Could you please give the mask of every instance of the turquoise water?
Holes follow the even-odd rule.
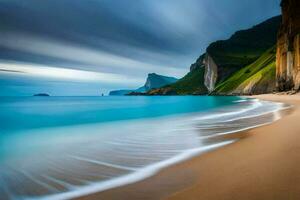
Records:
[[[233,142],[239,139],[233,135],[238,131],[270,123],[281,118],[278,112],[285,107],[282,104],[235,97],[190,96],[176,97],[133,97],[0,97],[0,199],[67,199],[105,190],[140,180],[152,175],[162,168],[186,158]]]
[[[103,123],[113,121],[155,117],[185,113],[204,111],[232,104],[238,97],[214,97],[210,96],[202,97],[191,96],[181,97],[125,97],[112,97],[108,96],[106,97],[0,97],[0,122],[1,120],[0,128],[3,132],[8,132],[27,129],[81,124],[92,123]]]

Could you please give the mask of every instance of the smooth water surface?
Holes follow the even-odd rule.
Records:
[[[0,97],[0,193],[1,199],[33,199],[37,198],[52,199],[67,199],[115,187],[140,180],[155,173],[162,168],[192,155],[236,141],[240,136],[235,135],[236,132],[272,122],[280,118],[278,111],[284,108],[283,104],[234,97],[191,96],[176,97],[130,97]]]

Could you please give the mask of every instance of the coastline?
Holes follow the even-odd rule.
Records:
[[[198,199],[294,199],[300,197],[300,193],[297,186],[300,181],[300,170],[296,168],[300,162],[299,156],[297,157],[300,146],[297,141],[298,136],[296,131],[300,130],[300,124],[296,122],[300,116],[300,95],[278,95],[271,94],[267,95],[250,96],[263,100],[276,101],[294,105],[293,112],[289,115],[274,123],[243,132],[237,133],[243,135],[244,139],[216,150],[192,158],[188,160],[166,168],[162,170],[155,175],[139,182],[97,193],[78,198],[86,200],[93,199]]]

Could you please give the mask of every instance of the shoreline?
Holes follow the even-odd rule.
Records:
[[[262,194],[256,190],[265,189],[264,184],[259,187],[254,185],[253,177],[259,177],[268,173],[256,174],[251,174],[251,172],[264,171],[262,166],[256,166],[269,158],[269,153],[273,159],[271,146],[275,146],[271,142],[277,141],[276,139],[283,137],[280,133],[282,129],[277,128],[287,121],[295,120],[300,114],[300,95],[278,95],[270,94],[266,95],[251,96],[248,98],[257,98],[262,100],[275,101],[294,105],[293,113],[272,124],[237,133],[247,135],[244,139],[211,152],[205,153],[161,170],[156,174],[139,182],[93,194],[77,198],[86,200],[93,199],[176,199],[255,199],[276,199],[274,195],[279,192],[266,191]],[[264,156],[265,160],[253,162],[261,159],[260,152],[254,155],[252,151],[256,151],[250,146],[258,146],[263,149],[262,144],[268,151],[268,155]],[[248,161],[255,166],[250,168],[242,164]],[[267,133],[272,130],[277,132],[274,137]],[[230,184],[221,184],[219,179],[223,179]],[[293,123],[297,128],[295,129],[300,131],[300,125]],[[279,165],[283,172],[287,173],[283,166]],[[242,193],[238,192],[238,188],[246,191]],[[239,174],[238,178],[234,177],[235,172]],[[300,198],[300,192],[295,191],[294,191]],[[236,166],[232,172],[231,165]],[[288,183],[280,186],[288,187]],[[278,196],[278,199],[288,199]],[[272,188],[272,184],[265,185]],[[281,181],[273,186],[280,185]],[[246,156],[251,154],[250,159]],[[296,164],[292,167],[296,168]],[[245,157],[247,158],[244,162]]]

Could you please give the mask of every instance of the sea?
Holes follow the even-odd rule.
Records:
[[[230,96],[106,96],[102,97],[0,97],[0,200],[36,199],[57,200],[74,198],[136,182],[151,176],[168,166],[208,151],[228,145],[241,139],[247,137],[246,130],[271,123],[280,119],[282,110],[288,109],[288,105],[249,98]]]

